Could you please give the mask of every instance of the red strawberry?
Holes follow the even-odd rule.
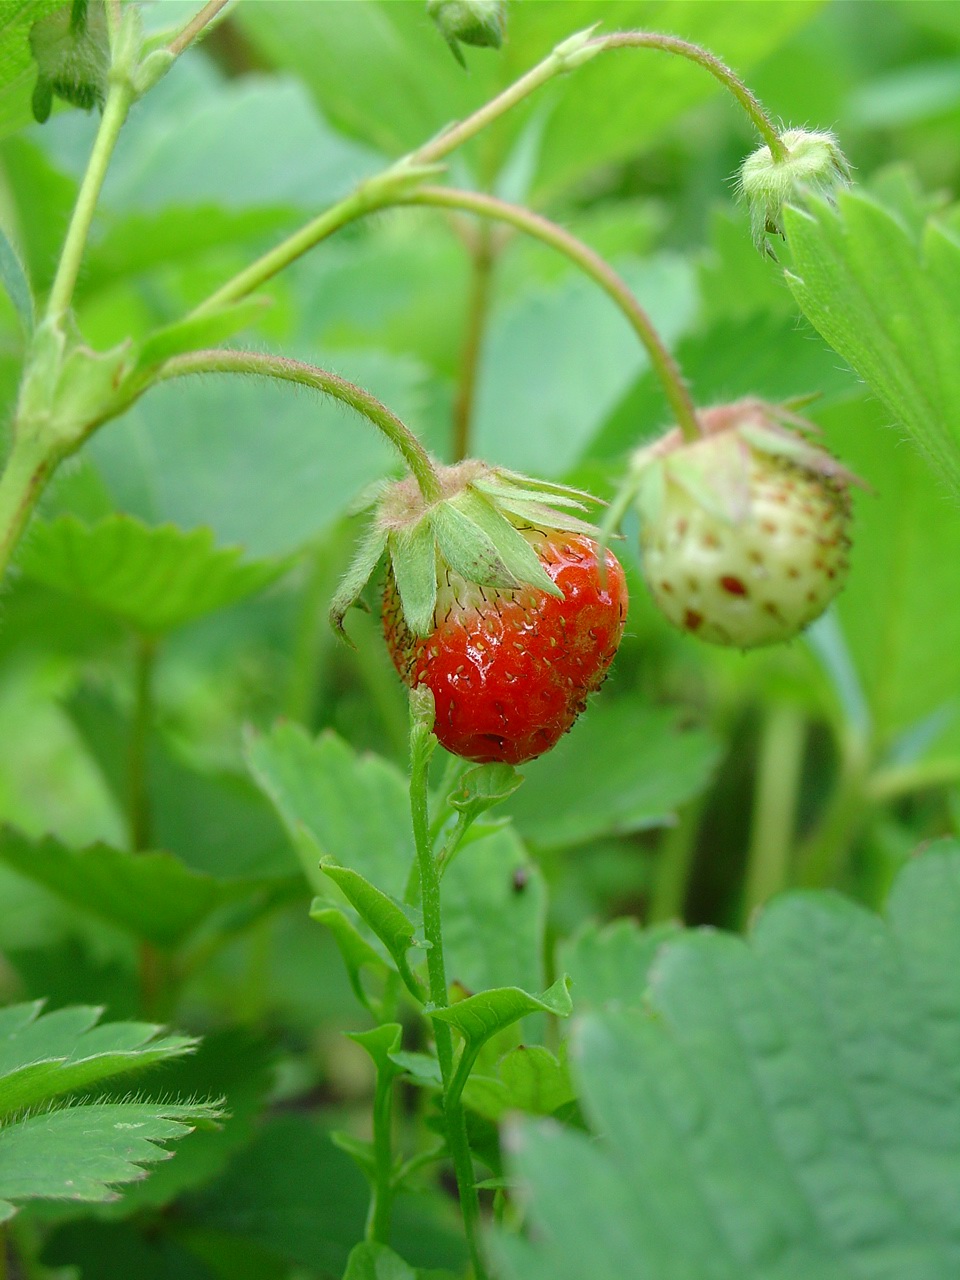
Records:
[[[434,694],[436,712],[434,731],[442,745],[454,754],[479,762],[498,761],[515,765],[537,757],[555,745],[585,707],[587,696],[601,685],[622,637],[628,599],[623,569],[613,554],[607,551],[605,582],[601,582],[596,541],[582,534],[527,527],[519,530],[534,549],[551,581],[563,592],[562,599],[531,586],[503,590],[470,583],[448,568],[440,585],[431,632],[424,636],[414,635],[405,622],[393,571],[388,574],[384,595],[383,622],[388,648],[397,670],[408,685],[425,684]]]
[[[388,568],[383,610],[385,636],[395,666],[410,688],[429,687],[435,701],[435,735],[448,750],[473,761],[518,764],[548,751],[570,727],[604,677],[622,637],[628,597],[621,565],[608,551],[602,572],[595,527],[573,513],[594,499],[583,492],[470,460],[450,467],[437,466],[427,495],[412,477],[380,489],[375,499],[375,514],[331,605],[331,622],[342,635],[344,617],[386,553]]]

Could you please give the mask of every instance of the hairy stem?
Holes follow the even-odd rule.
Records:
[[[31,438],[15,439],[0,479],[0,580],[4,575],[32,512],[56,465],[56,460],[47,449]]]
[[[744,919],[748,920],[754,911],[785,886],[788,879],[805,742],[805,719],[795,706],[780,704],[772,707],[767,714],[760,736],[744,899]]]
[[[441,495],[440,482],[429,456],[418,439],[402,421],[368,392],[334,374],[304,362],[263,353],[210,349],[175,357],[162,366],[158,374],[158,381],[199,373],[236,373],[270,378],[302,385],[327,394],[348,405],[375,425],[398,450],[415,478],[425,500],[434,503]]]
[[[685,438],[695,440],[702,435],[693,401],[675,360],[664,344],[647,314],[625,282],[599,254],[565,230],[539,214],[486,194],[429,185],[398,199],[398,203],[456,209],[509,224],[563,253],[597,283],[620,308],[644,347]]]
[[[768,147],[775,162],[784,161],[788,153],[771,118],[755,95],[730,67],[705,48],[676,37],[653,32],[629,31],[600,36],[590,43],[605,50],[624,48],[648,48],[680,56],[698,65],[718,80],[731,94],[747,115]]]
[[[416,749],[412,750],[410,789],[412,822],[420,880],[424,937],[428,944],[427,963],[430,1002],[434,1008],[446,1008],[448,1003],[442,933],[440,877],[430,838],[427,767],[429,753]],[[475,1185],[473,1165],[459,1093],[453,1093],[454,1073],[451,1028],[444,1021],[432,1020],[443,1085],[443,1108],[448,1143],[453,1161],[463,1219],[475,1280],[486,1280],[486,1271],[478,1248],[479,1201]]]
[[[178,56],[191,45],[227,4],[230,0],[208,0],[201,10],[192,18],[169,44],[168,49],[171,54]]]
[[[467,457],[470,451],[470,434],[483,338],[489,310],[495,256],[489,226],[483,223],[471,248],[471,281],[464,338],[461,352],[457,391],[453,412],[453,461],[459,461]]]
[[[133,100],[133,91],[125,79],[111,80],[99,128],[71,217],[48,300],[46,314],[49,319],[58,319],[66,313],[71,303],[93,217],[112,154]]]

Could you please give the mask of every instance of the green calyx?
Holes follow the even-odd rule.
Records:
[[[762,146],[749,156],[742,166],[739,175],[739,187],[749,206],[753,238],[758,248],[772,254],[766,239],[768,234],[783,236],[782,213],[784,206],[802,199],[805,192],[830,198],[840,189],[848,185],[851,177],[850,167],[833,133],[792,130],[783,133],[780,138],[787,152],[785,159],[775,160],[767,146]]]
[[[436,24],[459,63],[466,66],[460,47],[460,43],[478,47],[500,48],[505,34],[507,9],[506,0],[428,0],[427,12]]]
[[[440,586],[458,582],[499,591],[515,591],[525,587],[562,597],[523,530],[565,531],[597,536],[595,527],[574,514],[596,499],[583,492],[470,460],[453,466],[437,468],[442,497],[428,504],[411,478],[394,483],[374,494],[375,513],[331,604],[331,626],[346,639],[342,623],[349,608],[358,603],[365,586],[385,555],[395,579],[406,625],[414,635],[428,635],[433,628]]]

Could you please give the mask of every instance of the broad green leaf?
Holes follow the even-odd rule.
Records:
[[[193,1051],[197,1042],[187,1036],[159,1036],[160,1028],[146,1023],[99,1023],[100,1008],[72,1007],[45,1014],[41,1012],[41,1002],[6,1007],[0,1011],[0,1118],[40,1106],[52,1099]]]
[[[213,1122],[220,1114],[218,1107],[203,1103],[179,1104],[124,1102],[73,1106],[36,1115],[15,1122],[0,1130],[0,1204],[40,1198],[73,1201],[108,1201],[117,1197],[116,1186],[146,1177],[144,1167],[169,1156],[164,1145],[189,1133],[196,1124]]]
[[[953,567],[960,555],[960,522],[952,502],[943,495],[921,456],[904,446],[901,436],[889,426],[889,417],[872,402],[837,407],[819,415],[830,443],[844,462],[867,480],[875,492],[856,495],[850,579],[835,605],[870,710],[879,744],[884,744],[954,698],[960,681],[960,611],[952,607]]]
[[[406,954],[413,945],[418,927],[406,908],[377,888],[358,873],[325,860],[320,864],[323,871],[338,887],[353,907],[386,948],[405,984],[416,999],[423,999],[424,993],[409,966]]]
[[[10,827],[0,828],[0,862],[41,885],[67,902],[161,947],[177,946],[220,907],[254,893],[257,883],[225,882],[186,867],[178,858],[166,853],[131,853],[98,843],[75,851],[51,836],[35,841]]]
[[[466,844],[443,878],[443,927],[447,979],[470,992],[514,984],[536,991],[544,984],[543,962],[547,899],[543,877],[510,827],[482,835]]]
[[[171,522],[181,527],[210,526],[218,542],[242,544],[253,557],[290,553],[332,526],[360,489],[397,466],[394,452],[370,423],[335,400],[259,379],[224,376],[175,380],[154,388],[123,417],[96,434],[84,447],[84,456],[92,460],[119,508],[152,524]],[[311,348],[285,350],[319,365],[332,365],[336,372],[369,389],[420,434],[423,430],[425,373],[421,365],[410,359],[363,351],[327,353]]]
[[[484,991],[442,1009],[429,1009],[430,1016],[435,1020],[447,1022],[459,1031],[471,1051],[475,1051],[494,1035],[530,1014],[545,1013],[567,1018],[572,1010],[568,978],[562,977],[542,995],[533,995],[516,987],[498,988]]]
[[[32,121],[31,99],[37,76],[37,70],[28,41],[30,28],[38,19],[62,6],[63,0],[5,0],[0,16],[0,138],[10,134]]]
[[[651,707],[634,697],[597,699],[566,738],[548,755],[521,768],[525,783],[505,805],[524,838],[541,846],[570,846],[600,835],[629,833],[666,823],[675,807],[699,793],[709,782],[718,757],[718,745],[705,730],[679,729],[675,712]]]
[[[34,322],[34,305],[32,289],[24,265],[4,229],[0,225],[0,281],[11,300],[15,308],[23,330],[27,337],[31,334]]]
[[[484,346],[477,391],[473,436],[476,455],[516,470],[562,479],[648,362],[636,335],[615,305],[594,283],[571,270],[556,284],[531,286],[493,312]],[[617,264],[626,282],[635,290],[668,346],[693,322],[697,295],[691,269],[681,258],[663,255],[644,262],[631,259]]]
[[[291,723],[278,723],[268,734],[248,738],[247,757],[253,776],[276,808],[304,859],[305,873],[319,891],[325,887],[316,865],[322,856],[362,876],[382,892],[401,898],[414,855],[406,781],[398,768],[375,756],[361,756],[329,730],[314,740],[302,728]],[[299,828],[304,828],[319,852],[303,850]]]
[[[558,965],[570,975],[572,993],[578,1012],[610,1005],[642,1008],[650,970],[663,945],[678,934],[678,926],[666,924],[642,930],[633,919],[621,919],[603,927],[592,924],[585,926],[572,938],[562,943],[558,950]]]
[[[788,281],[807,318],[864,380],[888,410],[907,429],[937,474],[958,495],[960,489],[960,365],[955,356],[960,329],[960,236],[955,225],[930,220],[918,242],[899,219],[871,197],[858,192],[841,195],[837,208],[814,200],[805,211],[789,210],[784,221],[793,261]]]
[[[297,877],[297,863],[273,809],[246,774],[223,769],[201,769],[181,757],[158,731],[148,741],[148,788],[155,846],[174,854],[191,869],[225,880],[238,879],[288,881]],[[131,727],[128,720],[105,694],[83,687],[67,701],[66,708],[122,811],[127,804],[129,791],[128,758]]]
[[[916,857],[899,876],[885,921],[833,893],[791,894],[776,900],[761,914],[749,940],[704,931],[684,933],[664,946],[649,976],[646,1011],[624,1010],[587,1014],[573,1035],[583,1109],[600,1140],[541,1124],[523,1124],[514,1143],[513,1171],[525,1187],[534,1246],[495,1245],[509,1280],[644,1277],[702,1276],[712,1280],[785,1280],[808,1276],[836,1280],[868,1275],[938,1280],[960,1267],[960,1242],[954,1189],[960,1179],[960,1093],[957,1088],[960,907],[960,848],[951,841]]]
[[[199,528],[188,533],[170,526],[151,528],[127,516],[111,516],[90,527],[68,515],[48,523],[36,522],[18,562],[24,575],[109,613],[144,634],[156,636],[260,591],[287,567],[278,561],[243,562],[240,548],[215,548],[213,531]]]
[[[473,1074],[465,1087],[464,1100],[467,1106],[496,1123],[509,1111],[522,1111],[530,1114],[549,1115],[574,1102],[575,1094],[567,1066],[544,1047],[535,1045],[520,1045],[503,1056],[498,1063],[496,1076]]]

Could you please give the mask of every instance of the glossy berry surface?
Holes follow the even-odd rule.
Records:
[[[605,582],[601,582],[596,543],[585,535],[523,529],[551,579],[564,593],[562,600],[527,586],[514,591],[493,590],[468,583],[447,569],[441,581],[433,632],[425,637],[414,636],[405,624],[392,574],[387,576],[383,612],[384,633],[394,665],[407,685],[425,684],[432,690],[436,706],[435,733],[446,750],[472,761],[519,764],[547,752],[572,725],[585,706],[588,695],[601,685],[622,637],[628,601],[623,569],[614,555],[607,551]]]

